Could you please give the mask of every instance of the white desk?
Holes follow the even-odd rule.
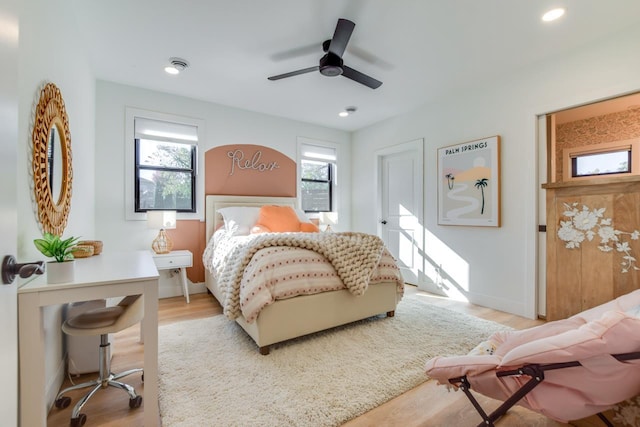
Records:
[[[107,253],[76,261],[74,282],[62,284],[46,284],[46,274],[19,287],[18,292],[18,310],[20,387],[19,406],[20,425],[26,427],[46,426],[48,408],[45,400],[44,331],[42,317],[42,307],[72,302],[141,294],[144,299],[144,318],[141,334],[144,340],[144,389],[143,396],[144,426],[151,427],[157,426],[159,421],[158,398],[158,319],[157,315],[158,303],[158,273],[151,254],[147,251]]]

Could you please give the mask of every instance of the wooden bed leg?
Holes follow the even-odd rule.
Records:
[[[389,311],[386,313],[387,317],[394,317],[395,313],[395,311]]]
[[[270,346],[262,346],[264,347],[259,347],[259,351],[261,355],[268,355],[270,352]]]

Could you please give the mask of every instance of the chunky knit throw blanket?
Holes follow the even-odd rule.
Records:
[[[369,234],[353,232],[344,232],[340,233],[267,233],[248,236],[239,244],[235,244],[226,248],[223,242],[220,248],[224,254],[224,261],[217,273],[217,281],[224,298],[223,307],[225,315],[231,319],[235,319],[241,314],[239,293],[243,272],[254,254],[260,249],[275,246],[284,246],[297,247],[312,250],[321,254],[331,263],[347,289],[354,295],[358,296],[363,294],[367,288],[371,277],[380,260],[384,247],[384,243],[379,237]]]

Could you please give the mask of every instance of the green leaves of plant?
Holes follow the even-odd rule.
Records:
[[[61,236],[54,235],[50,233],[45,233],[42,239],[35,239],[34,244],[41,253],[47,257],[52,257],[58,262],[64,262],[62,261],[73,259],[73,255],[71,251],[72,248],[80,238],[70,237],[62,241]]]

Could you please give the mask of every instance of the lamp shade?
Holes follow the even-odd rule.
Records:
[[[337,212],[321,212],[319,218],[321,224],[326,225],[325,232],[328,232],[333,231],[331,226],[333,225],[335,226],[338,222],[338,216]]]
[[[147,211],[147,222],[148,228],[157,229],[176,229],[176,211]]]
[[[325,225],[336,225],[338,222],[338,216],[337,212],[323,212],[319,214],[320,222]]]

